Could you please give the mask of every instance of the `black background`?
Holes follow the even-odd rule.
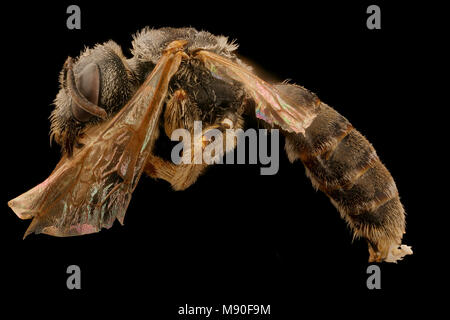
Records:
[[[18,316],[28,312],[53,315],[105,313],[109,312],[142,313],[149,318],[177,318],[178,305],[271,304],[271,318],[301,317],[306,311],[341,313],[349,317],[357,315],[383,315],[389,312],[403,313],[407,308],[426,307],[425,301],[441,283],[445,264],[436,264],[433,248],[435,221],[425,216],[439,212],[425,197],[427,186],[421,167],[426,157],[427,137],[416,133],[424,121],[422,71],[427,68],[422,62],[428,40],[421,17],[426,14],[423,8],[377,2],[382,12],[382,30],[368,30],[366,8],[371,2],[336,3],[316,2],[237,3],[216,1],[175,3],[150,1],[94,4],[86,1],[56,3],[15,4],[3,13],[14,18],[3,27],[4,78],[7,82],[4,130],[4,189],[1,194],[2,256],[2,290],[7,292],[10,301],[22,302],[24,307],[15,309]],[[364,240],[351,243],[352,235],[326,196],[313,190],[301,163],[290,164],[281,149],[279,173],[273,176],[260,176],[258,165],[224,165],[212,167],[195,185],[183,192],[173,192],[167,183],[142,177],[127,212],[124,227],[118,224],[97,234],[71,238],[54,238],[44,235],[32,235],[23,241],[22,236],[29,222],[19,220],[5,203],[44,180],[59,160],[59,147],[49,145],[49,116],[58,87],[58,74],[67,56],[76,57],[83,48],[112,39],[121,45],[126,55],[130,57],[132,34],[147,25],[156,28],[189,26],[228,36],[240,44],[239,53],[254,65],[260,74],[272,80],[291,79],[316,93],[322,100],[340,112],[373,143],[380,157],[394,177],[408,215],[404,243],[412,245],[415,253],[397,264],[381,264],[382,289],[370,291],[366,288],[368,251]],[[66,267],[73,263],[82,269],[82,289],[71,291],[66,288]],[[66,9],[71,3],[81,6],[81,30],[68,30]]]

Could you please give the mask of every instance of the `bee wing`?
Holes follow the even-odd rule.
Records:
[[[84,147],[76,151],[71,158],[64,156],[49,177],[43,182],[27,192],[12,200],[8,204],[21,219],[33,219],[24,237],[31,233],[42,233],[58,236],[70,236],[97,232],[103,227],[110,228],[116,218],[122,223],[132,194],[142,173],[147,157],[151,151],[156,133],[158,121],[171,77],[177,70],[181,61],[181,55],[167,50],[151,74],[130,101],[114,118],[88,131]]]
[[[289,132],[304,133],[306,128],[312,123],[317,114],[317,107],[320,102],[316,96],[314,101],[296,101],[273,86],[258,77],[248,70],[229,59],[205,50],[199,50],[197,55],[203,62],[208,69],[217,77],[222,78],[230,78],[243,84],[249,94],[252,96],[256,103],[256,116],[268,123],[276,125]]]

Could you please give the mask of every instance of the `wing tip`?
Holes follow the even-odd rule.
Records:
[[[23,198],[24,194],[23,194],[9,201],[8,202],[7,204],[16,215],[18,217],[23,220],[30,219],[34,217],[35,213],[30,209],[27,201]]]

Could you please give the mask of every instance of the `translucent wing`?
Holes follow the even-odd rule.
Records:
[[[151,151],[155,137],[155,131],[170,79],[179,67],[181,56],[175,50],[166,50],[156,67],[129,103],[111,120],[89,130],[82,149],[77,150],[71,158],[63,157],[49,177],[43,182],[27,192],[12,200],[8,204],[21,219],[33,219],[24,237],[33,232],[50,234],[56,236],[70,236],[97,232],[102,228],[110,228],[116,218],[122,223],[132,194],[140,177],[148,155]]]
[[[261,119],[271,124],[274,124],[289,132],[304,133],[306,128],[312,123],[317,113],[317,107],[319,104],[319,99],[312,101],[296,101],[269,84],[238,64],[224,57],[205,50],[199,50],[196,54],[204,63],[207,68],[216,76],[222,78],[230,78],[243,84],[247,91],[252,96],[256,103],[256,116]]]

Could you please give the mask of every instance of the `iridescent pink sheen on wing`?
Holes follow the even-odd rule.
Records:
[[[259,78],[250,71],[230,60],[221,56],[205,50],[202,50],[196,53],[210,71],[217,77],[223,79],[230,79],[242,83],[247,91],[252,97],[256,104],[256,116],[268,123],[276,125],[289,132],[304,133],[306,128],[310,125],[316,116],[318,101],[314,104],[301,104],[280,92],[273,86]]]

